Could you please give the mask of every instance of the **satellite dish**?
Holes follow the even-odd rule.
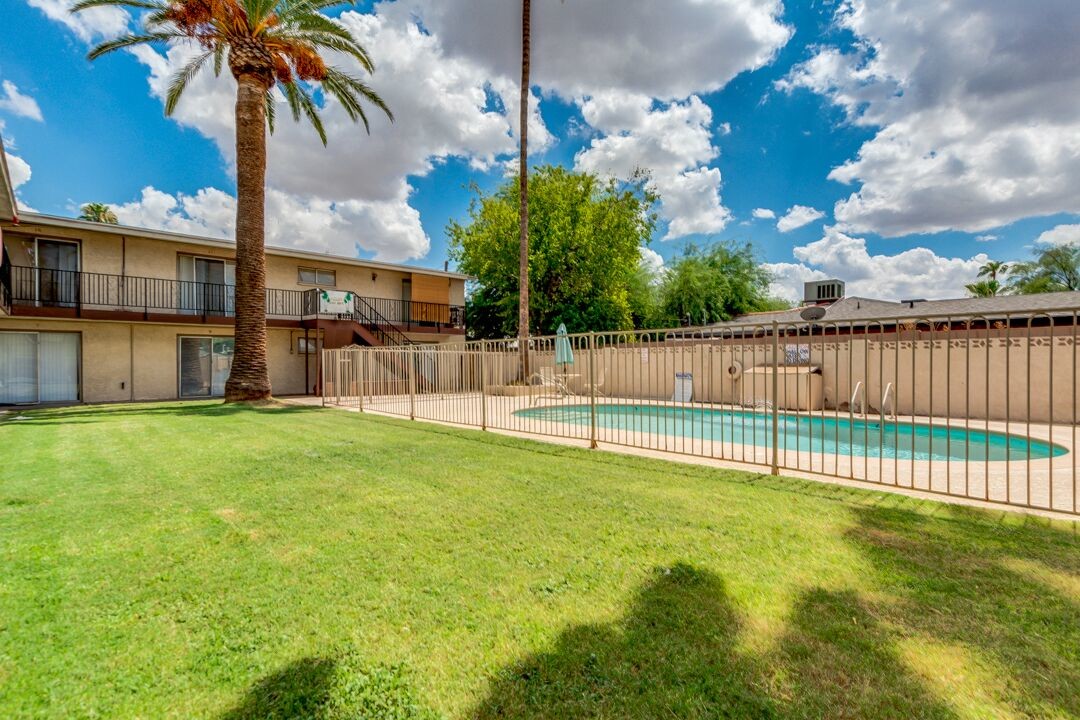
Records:
[[[800,311],[800,317],[806,321],[815,321],[820,320],[826,316],[826,308],[818,305],[813,305],[806,307]]]

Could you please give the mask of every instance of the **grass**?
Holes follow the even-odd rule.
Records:
[[[0,421],[0,709],[1,717],[353,718],[786,717],[1080,717],[1080,540],[1076,526],[819,484],[633,458],[330,410],[230,408],[210,402],[29,411]]]

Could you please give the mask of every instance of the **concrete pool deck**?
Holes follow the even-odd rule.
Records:
[[[993,509],[1006,508],[1059,519],[1078,520],[1080,471],[1074,449],[1080,436],[1078,426],[914,416],[886,417],[900,425],[912,423],[1000,433],[1050,442],[1068,450],[1058,457],[1001,461],[923,460],[884,458],[827,452],[784,450],[782,436],[778,462],[780,475],[857,487],[875,489]],[[459,426],[480,427],[508,435],[589,448],[592,428],[587,424],[518,416],[515,412],[531,408],[589,404],[587,395],[483,396],[478,393],[405,395],[365,396],[363,411]],[[768,448],[717,439],[690,438],[679,435],[597,426],[596,437],[598,449],[744,471],[769,473],[771,460]],[[631,404],[650,407],[745,412],[747,407],[706,403],[678,403],[627,398],[597,397],[596,404]],[[881,416],[830,411],[789,413],[826,419],[878,421]],[[327,398],[327,405],[355,411],[360,409],[359,397]],[[322,404],[321,397],[290,400],[306,404]]]

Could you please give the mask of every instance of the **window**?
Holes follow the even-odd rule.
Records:
[[[302,284],[324,286],[336,286],[336,271],[312,268],[300,267],[298,270],[298,282]]]
[[[181,397],[207,397],[223,395],[225,383],[230,373],[234,349],[234,340],[230,337],[213,337],[179,336],[178,369],[179,393]]]
[[[297,350],[298,354],[314,354],[318,352],[318,344],[315,338],[297,337]]]

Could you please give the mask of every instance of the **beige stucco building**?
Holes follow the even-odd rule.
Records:
[[[0,403],[104,402],[216,396],[222,394],[232,355],[234,281],[232,241],[90,222],[17,211],[3,156],[0,152]],[[453,341],[464,337],[465,275],[283,248],[267,248],[267,315],[270,376],[275,395],[315,393],[319,380],[319,347]]]

